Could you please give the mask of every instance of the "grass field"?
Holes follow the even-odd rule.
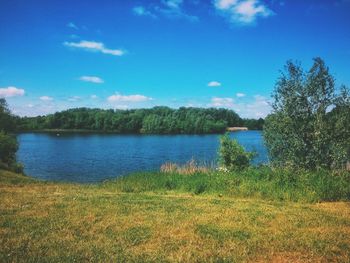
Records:
[[[0,170],[0,262],[72,262],[76,261],[127,262],[350,262],[350,205],[349,201],[327,202],[317,202],[321,195],[321,187],[309,188],[303,192],[309,195],[306,199],[292,197],[293,193],[301,195],[298,181],[292,181],[295,189],[289,191],[281,185],[281,192],[274,195],[270,192],[277,186],[275,180],[265,180],[265,186],[257,189],[252,182],[257,180],[245,181],[239,177],[225,181],[224,176],[197,175],[187,176],[164,174],[138,174],[114,181],[99,184],[85,185],[42,182],[20,175]],[[339,182],[334,185],[342,185],[341,195],[333,196],[336,200],[347,200],[348,188]],[[289,194],[283,195],[284,188]],[[291,202],[294,198],[299,202]]]

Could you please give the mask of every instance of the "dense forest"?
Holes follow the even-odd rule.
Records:
[[[264,122],[264,119],[242,119],[234,111],[226,109],[206,108],[188,108],[182,107],[178,109],[173,109],[166,107],[155,107],[150,109],[110,110],[82,108],[71,109],[44,116],[17,118],[17,131],[31,131],[53,129],[82,130],[122,133],[166,134],[195,134],[218,133],[224,132],[227,127],[236,126],[245,126],[252,130],[261,130]]]

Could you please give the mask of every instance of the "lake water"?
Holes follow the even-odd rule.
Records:
[[[162,164],[169,161],[181,164],[187,163],[193,157],[197,162],[216,163],[219,143],[219,135],[125,135],[103,134],[60,134],[62,135],[39,133],[18,134],[18,140],[20,145],[17,159],[25,165],[25,173],[31,176],[47,180],[90,183],[103,181],[103,180],[139,171],[151,171],[158,170]],[[266,149],[263,143],[262,133],[258,131],[231,132],[231,137],[236,139],[248,150],[254,150],[259,154],[254,160],[255,164],[268,162]]]

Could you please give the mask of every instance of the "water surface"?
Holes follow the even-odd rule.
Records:
[[[25,166],[25,173],[31,176],[47,180],[75,182],[97,182],[138,171],[147,171],[158,170],[162,164],[169,161],[182,164],[193,158],[199,162],[211,163],[216,162],[219,142],[219,135],[125,135],[103,134],[60,134],[62,135],[39,133],[18,134],[19,145],[18,158]],[[244,131],[231,133],[231,137],[236,138],[246,149],[257,151],[259,155],[253,160],[255,164],[267,162],[267,154],[260,131]]]

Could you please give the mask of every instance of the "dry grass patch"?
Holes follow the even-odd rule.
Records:
[[[317,261],[350,262],[350,206],[348,202],[334,203],[306,204],[287,202],[265,201],[257,199],[240,199],[210,195],[198,195],[174,193],[123,193],[109,185],[76,185],[35,182],[17,184],[8,179],[2,180],[0,171],[0,249],[0,262],[51,262],[92,261],[115,262],[248,262],[256,261],[265,262],[300,262]]]

